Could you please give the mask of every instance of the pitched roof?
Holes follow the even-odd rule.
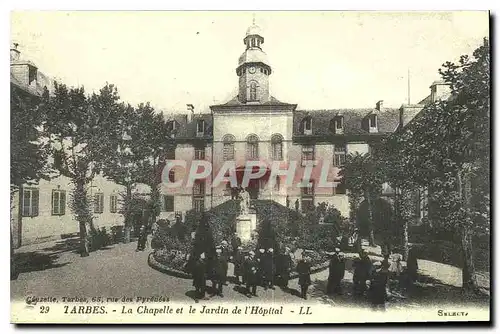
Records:
[[[342,109],[320,110],[302,110],[294,112],[294,126],[293,131],[294,135],[302,135],[301,126],[303,120],[308,116],[312,118],[312,136],[329,136],[333,134],[331,130],[331,122],[335,116],[343,116],[344,128],[343,134],[369,134],[369,131],[363,125],[364,121],[369,114],[376,113],[378,116],[378,133],[381,134],[394,132],[399,124],[399,109],[389,108],[385,108],[380,111],[372,108],[365,108],[361,109]]]
[[[214,106],[214,107],[223,106],[237,106],[258,105],[276,105],[289,106],[293,104],[291,104],[282,102],[275,98],[276,97],[270,96],[270,100],[263,103],[254,104],[252,103],[243,103],[239,100],[238,95],[237,95],[227,102],[225,103]]]

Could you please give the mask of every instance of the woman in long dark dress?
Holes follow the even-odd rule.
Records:
[[[193,285],[195,288],[197,296],[200,299],[205,297],[206,285],[206,267],[205,254],[203,253],[194,261],[192,269]]]
[[[370,282],[370,286],[368,294],[373,308],[375,310],[380,310],[385,311],[387,294],[386,289],[388,278],[388,271],[382,268],[381,267],[382,263],[378,262],[374,265],[375,269]]]

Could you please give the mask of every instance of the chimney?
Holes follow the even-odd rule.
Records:
[[[450,86],[443,81],[434,81],[431,85],[430,87],[431,91],[431,103],[433,103],[439,100],[446,100],[450,97],[451,93],[451,89]]]
[[[380,111],[383,109],[383,100],[381,100],[377,102],[376,104],[376,108],[379,112]]]
[[[17,61],[20,59],[20,52],[18,49],[18,43],[13,43],[13,45],[10,50],[10,62]]]
[[[188,112],[187,116],[187,120],[189,124],[193,119],[194,117],[194,108],[193,104],[186,104]]]

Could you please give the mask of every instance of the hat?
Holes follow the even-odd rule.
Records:
[[[285,247],[286,252],[287,251],[290,251],[290,248],[289,247]]]
[[[269,248],[268,250],[269,252],[273,252],[273,248]]]
[[[249,254],[251,255],[255,255],[255,252],[254,251],[250,251]]]
[[[378,261],[374,263],[373,266],[378,267],[379,267],[383,264],[379,261]]]
[[[216,248],[216,252],[219,253],[223,252],[222,251],[222,249],[220,248]]]
[[[224,239],[221,243],[221,244],[226,245],[229,243],[225,240]]]
[[[201,259],[204,259],[205,257],[205,253],[201,253],[200,256]]]
[[[240,246],[238,246],[237,249],[240,250],[243,248]]]
[[[261,248],[260,250],[259,248],[259,252],[264,253],[265,250]]]
[[[335,252],[338,253],[340,252],[340,249],[339,248],[335,248]]]

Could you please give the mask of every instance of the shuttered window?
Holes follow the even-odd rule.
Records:
[[[52,215],[63,215],[65,214],[66,202],[66,191],[62,190],[53,190],[52,193]]]
[[[39,190],[35,188],[25,188],[24,190],[23,188],[22,205],[22,216],[27,217],[34,217],[39,215]]]
[[[94,196],[94,213],[103,213],[104,211],[104,197],[103,193],[96,193]]]

